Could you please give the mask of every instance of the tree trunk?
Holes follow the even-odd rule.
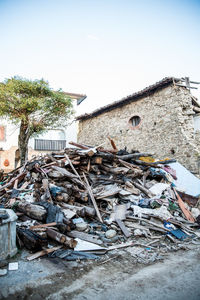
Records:
[[[28,144],[30,136],[29,127],[28,122],[22,120],[20,126],[20,132],[18,138],[18,144],[20,156],[20,162],[22,166],[28,158]]]

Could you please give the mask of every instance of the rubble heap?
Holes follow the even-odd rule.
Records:
[[[36,253],[27,258],[31,260],[46,254],[67,259],[80,259],[97,258],[96,254],[102,254],[114,249],[131,246],[154,247],[164,240],[176,244],[181,241],[194,241],[200,237],[199,226],[199,219],[198,198],[179,191],[176,185],[176,172],[170,165],[174,160],[155,161],[149,153],[142,153],[136,152],[129,153],[125,150],[117,151],[113,142],[113,150],[106,150],[101,147],[90,147],[72,143],[77,147],[69,148],[30,160],[22,167],[16,169],[6,176],[1,175],[0,196],[0,206],[4,208],[11,208],[15,210],[18,217],[17,228],[17,242],[20,247],[24,246]],[[140,237],[147,241],[147,243],[141,243]]]

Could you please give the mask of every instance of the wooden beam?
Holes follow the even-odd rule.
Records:
[[[58,232],[52,229],[48,228],[47,229],[47,235],[54,240],[67,246],[71,248],[75,248],[76,244],[77,246],[77,241],[74,241],[76,240],[70,238],[65,235]]]
[[[175,188],[173,188],[175,193],[178,200],[179,207],[180,207],[187,220],[193,223],[195,222],[195,220],[191,213],[190,212],[185,206],[184,202],[183,201],[177,192]]]
[[[58,224],[55,222],[51,222],[53,223],[43,224],[32,226],[29,228],[31,230],[39,228],[43,228],[56,226]]]
[[[122,231],[123,233],[127,238],[131,236],[132,235],[128,229],[127,229],[122,220],[118,219],[115,219],[116,222]]]
[[[31,255],[26,258],[28,261],[31,261],[35,259],[45,255],[53,252],[61,248],[62,246],[63,245],[47,249],[44,249],[35,253]]]
[[[76,143],[71,141],[70,143],[69,141],[69,144],[81,149],[86,149],[84,150],[89,149],[90,149],[90,147],[80,144]]]
[[[97,205],[96,202],[96,201],[93,194],[92,190],[84,173],[83,172],[83,176],[86,183],[86,187],[90,196],[95,209],[98,217],[101,223],[103,223],[103,221]]]
[[[194,89],[199,89],[196,87],[190,87],[192,86],[188,87],[187,86],[175,83],[176,86],[185,87],[185,88]]]
[[[85,241],[93,243],[98,245],[102,245],[103,242],[102,242],[97,235],[94,235],[83,232],[79,232],[79,231],[74,230],[65,234],[67,234],[67,236],[74,238],[78,238]]]

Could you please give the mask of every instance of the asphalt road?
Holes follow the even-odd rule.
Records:
[[[157,262],[150,265],[146,265],[134,263],[133,257],[130,254],[123,252],[116,258],[105,263],[98,263],[95,265],[89,262],[85,263],[78,262],[64,265],[59,263],[53,264],[46,259],[31,262],[33,263],[20,261],[20,266],[19,270],[0,278],[0,299],[6,299],[51,300],[67,300],[71,299],[76,300],[127,300],[131,299],[148,300],[200,300],[200,246],[188,251],[183,251],[171,252],[165,260],[161,262]]]
[[[136,271],[126,273],[126,269],[122,267],[117,271],[111,267],[106,266],[95,269],[74,282],[70,287],[64,287],[59,291],[50,295],[46,298],[49,300],[74,299],[78,300],[83,299],[94,300],[120,300],[124,299],[157,300],[200,300],[200,250],[197,251],[171,253],[168,259],[163,262],[156,263],[152,265],[143,267]]]

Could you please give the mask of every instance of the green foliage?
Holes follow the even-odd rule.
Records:
[[[14,77],[10,79],[6,79],[4,83],[0,83],[0,117],[6,117],[15,123],[28,125],[30,135],[41,133],[43,131],[61,126],[65,126],[73,113],[73,109],[72,100],[63,93],[62,90],[54,91],[50,88],[48,82],[43,80],[35,80],[33,81],[18,77]]]

